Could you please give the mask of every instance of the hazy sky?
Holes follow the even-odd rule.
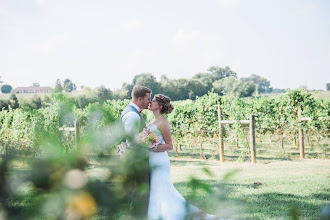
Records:
[[[268,78],[274,88],[297,88],[301,85],[306,85],[310,89],[325,89],[326,83],[330,83],[330,0],[171,0],[162,1],[156,0],[94,0],[0,0],[0,75],[3,81],[15,87],[32,85],[33,82],[39,82],[43,86],[54,86],[57,78],[61,79],[70,78],[79,88],[83,85],[93,87],[104,85],[114,90],[121,88],[123,82],[131,83],[134,75],[145,72],[153,73],[158,79],[163,73],[169,78],[191,78],[194,74],[205,71],[212,65],[223,67],[228,66],[237,73],[239,78],[256,74]]]

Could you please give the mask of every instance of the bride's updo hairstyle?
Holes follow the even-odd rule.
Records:
[[[171,113],[174,108],[172,104],[170,103],[171,101],[171,99],[167,96],[160,94],[158,94],[154,96],[157,102],[160,106],[162,106],[161,110],[160,111],[161,114],[167,114]]]

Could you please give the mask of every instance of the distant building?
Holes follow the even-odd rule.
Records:
[[[53,89],[50,87],[40,87],[39,83],[33,83],[33,86],[27,87],[18,87],[14,89],[12,89],[11,93],[51,93]]]

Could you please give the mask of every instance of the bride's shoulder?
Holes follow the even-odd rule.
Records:
[[[166,117],[162,117],[162,118],[159,122],[158,128],[159,127],[162,129],[169,127],[169,123],[167,118]]]
[[[163,123],[169,123],[168,120],[165,116],[162,116],[160,122]]]

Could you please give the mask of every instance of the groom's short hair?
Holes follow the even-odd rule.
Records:
[[[133,100],[137,100],[140,96],[142,99],[145,98],[147,93],[152,93],[151,89],[148,88],[144,86],[134,86],[133,91],[132,89],[132,93],[131,95]]]

